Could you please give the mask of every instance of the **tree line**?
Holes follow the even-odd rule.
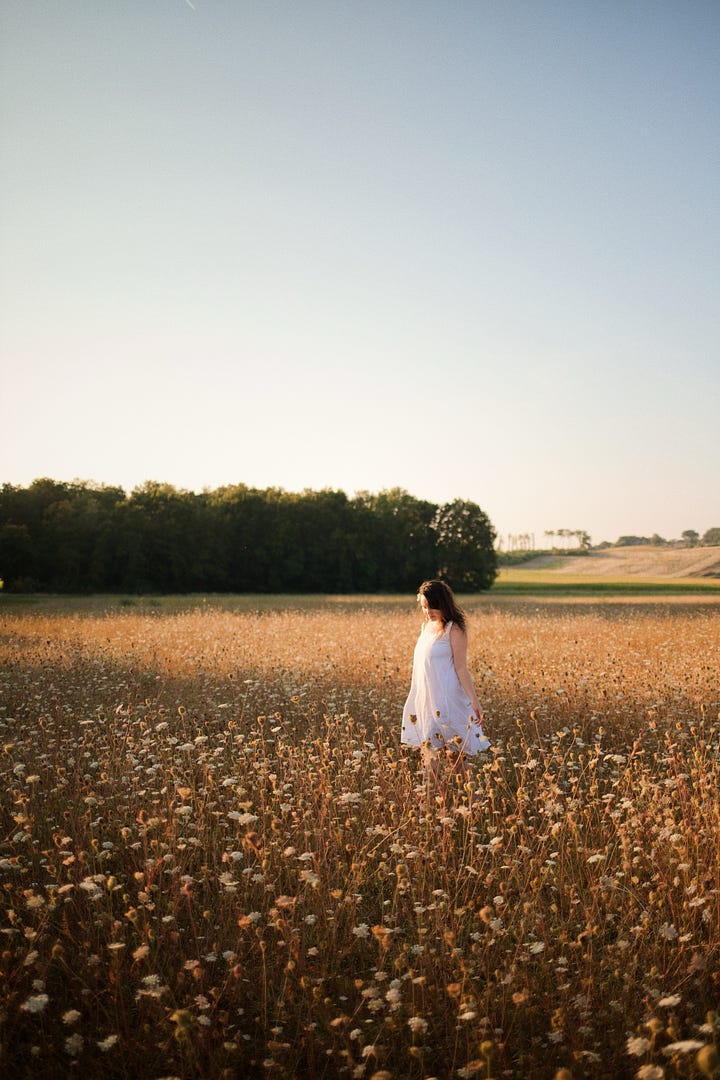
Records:
[[[7,484],[0,487],[0,576],[7,591],[75,593],[302,592],[411,592],[427,577],[442,577],[460,592],[488,589],[496,577],[495,530],[487,515],[476,503],[460,500],[437,506],[397,488],[375,494],[363,492],[351,498],[341,491],[329,489],[291,493],[279,488],[258,489],[239,484],[196,493],[149,481],[128,494],[119,487],[38,478],[26,488]]]
[[[690,529],[683,530],[679,539],[666,539],[656,533],[649,537],[633,535],[624,535],[619,537],[612,546],[607,542],[597,546],[603,548],[613,546],[617,547],[636,546],[675,546],[686,547],[709,546],[720,546],[720,527],[711,527],[701,536],[696,530]]]
[[[537,549],[534,532],[507,534],[507,538],[499,537],[498,549],[509,554],[520,552],[537,553],[548,550],[557,550],[554,541],[555,536],[562,542],[561,546],[563,551],[577,552],[575,551],[588,552],[591,547],[591,536],[586,530],[561,528],[553,530],[544,530],[544,535],[552,541],[550,548],[544,549]],[[571,538],[576,541],[576,546],[572,547],[570,543]]]

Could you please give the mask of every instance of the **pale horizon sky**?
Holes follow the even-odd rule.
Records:
[[[480,503],[501,535],[584,528],[596,543],[626,534],[674,536],[720,524],[720,272],[720,5],[712,0],[574,0],[37,0],[0,0],[0,483],[27,484],[40,476],[134,487],[152,479],[195,491],[227,484],[375,492],[396,486],[439,504],[460,497]]]

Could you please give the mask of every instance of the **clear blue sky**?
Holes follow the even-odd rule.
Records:
[[[396,485],[440,503],[458,497],[478,501],[502,534],[582,527],[597,541],[627,533],[676,535],[720,524],[720,4],[713,0],[49,0],[0,0],[0,481],[24,485],[40,475],[133,486],[151,478],[194,490],[226,484],[375,491]]]

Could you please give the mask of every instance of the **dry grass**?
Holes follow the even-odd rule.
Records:
[[[720,547],[670,548],[647,545],[639,545],[594,551],[580,557],[562,555],[540,556],[526,564],[522,569],[544,569],[553,576],[566,574],[604,579],[631,579],[638,577],[654,581],[666,579],[690,580],[720,573]]]
[[[550,1077],[662,1077],[713,1075],[718,1024],[720,764],[720,623],[716,604],[542,603],[471,601],[471,660],[494,746],[475,771],[476,802],[460,787],[443,803],[428,796],[416,771],[417,758],[399,748],[399,721],[419,619],[409,602],[332,602],[274,611],[208,609],[159,613],[6,613],[0,621],[0,711],[3,835],[0,851],[3,908],[0,1009],[4,1074],[14,1077],[64,1077],[72,1070],[111,1077]]]

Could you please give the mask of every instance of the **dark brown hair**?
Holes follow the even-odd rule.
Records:
[[[462,631],[466,631],[466,619],[463,610],[458,606],[451,588],[444,581],[432,579],[422,583],[418,590],[418,602],[423,595],[431,608],[439,611],[444,625],[451,621],[457,625]]]

